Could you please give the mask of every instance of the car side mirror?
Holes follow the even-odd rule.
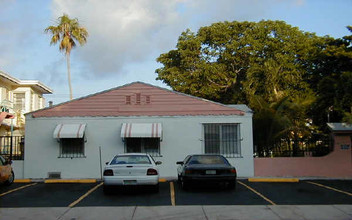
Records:
[[[184,161],[179,161],[177,162],[176,163],[176,164],[181,165],[185,164],[182,162]]]
[[[104,163],[107,165],[110,163],[108,162]]]
[[[158,165],[162,164],[162,162],[160,161],[156,161],[155,164]]]

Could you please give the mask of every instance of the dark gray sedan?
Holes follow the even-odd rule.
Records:
[[[188,189],[189,185],[194,184],[209,184],[207,183],[216,184],[221,184],[231,189],[235,189],[236,183],[237,173],[235,167],[232,166],[224,156],[220,155],[213,155],[203,154],[201,155],[188,155],[183,161],[179,161],[175,164],[178,164],[178,180],[181,185],[182,189]]]

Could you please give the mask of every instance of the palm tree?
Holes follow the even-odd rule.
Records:
[[[50,26],[45,29],[45,33],[49,32],[52,36],[50,43],[50,45],[56,44],[60,41],[59,47],[60,51],[64,52],[67,60],[67,66],[68,80],[70,96],[70,100],[72,100],[72,88],[71,84],[70,63],[70,53],[72,49],[76,46],[76,40],[81,46],[85,44],[87,40],[88,34],[87,30],[83,27],[81,27],[79,23],[77,18],[70,19],[67,14],[63,14],[63,16],[59,17],[57,22],[57,26]]]

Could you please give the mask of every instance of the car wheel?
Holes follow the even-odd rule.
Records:
[[[7,185],[7,186],[12,184],[14,182],[15,176],[13,171],[11,171],[11,175],[9,177],[7,181],[5,181],[5,185]]]
[[[236,181],[233,181],[228,183],[228,188],[232,190],[235,190],[236,188]]]

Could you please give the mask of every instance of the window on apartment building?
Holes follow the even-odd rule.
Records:
[[[37,109],[35,110],[39,109],[43,108],[42,107],[43,98],[40,96],[38,96],[37,99]]]
[[[203,124],[204,134],[204,150],[206,154],[221,154],[227,157],[241,157],[240,129],[239,124]]]
[[[60,141],[60,153],[59,157],[62,158],[78,158],[85,157],[84,152],[84,138],[61,138]]]
[[[36,96],[37,95],[33,94],[32,94],[31,98],[32,96],[31,103],[31,111],[33,111],[37,108],[35,108],[36,100]]]
[[[16,111],[20,110],[25,111],[25,93],[14,93],[13,96],[13,105],[14,111]]]
[[[160,138],[125,138],[125,152],[128,153],[146,153],[151,155],[152,156],[159,156],[160,154]]]

